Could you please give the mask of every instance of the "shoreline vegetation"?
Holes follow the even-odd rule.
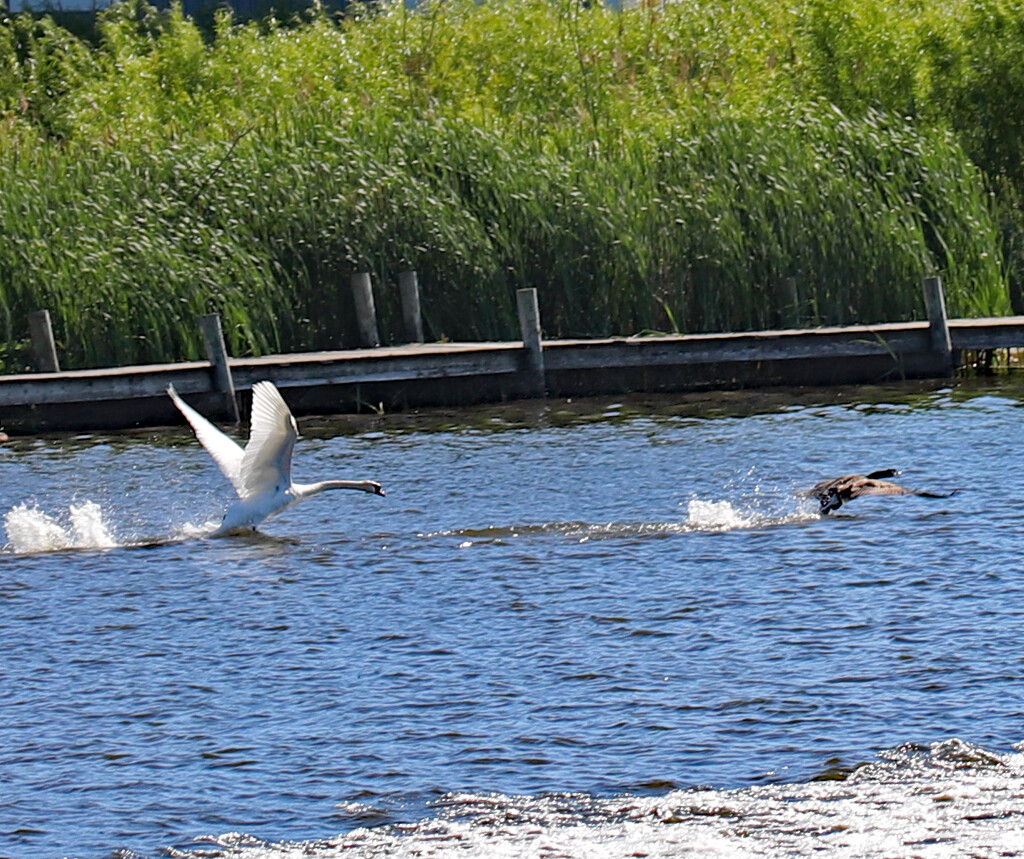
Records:
[[[221,313],[230,352],[236,356],[352,347],[358,341],[349,285],[353,272],[372,272],[383,342],[400,340],[399,271],[419,272],[427,340],[517,339],[516,288],[538,287],[546,337],[575,337],[762,329],[788,324],[831,325],[922,319],[921,277],[941,274],[951,317],[1020,313],[1024,260],[1024,5],[1020,0],[828,0],[648,3],[619,11],[574,0],[443,0],[409,10],[402,3],[354,4],[340,15],[316,7],[286,20],[235,21],[225,10],[203,28],[176,7],[160,12],[141,0],[125,0],[99,13],[91,38],[75,36],[48,15],[8,14],[0,2],[0,370],[24,367],[29,311],[47,308],[67,369],[197,359],[196,315]]]

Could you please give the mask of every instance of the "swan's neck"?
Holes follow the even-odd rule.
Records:
[[[331,490],[344,489],[364,491],[370,493],[380,494],[380,485],[372,481],[328,480],[310,484],[293,484],[293,490],[297,501],[306,498]]]

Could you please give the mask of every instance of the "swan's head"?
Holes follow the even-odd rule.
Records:
[[[367,491],[373,494],[381,496],[385,496],[385,492],[380,484],[374,481],[367,481],[368,485],[367,487]]]

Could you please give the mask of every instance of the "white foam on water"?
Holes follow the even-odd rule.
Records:
[[[53,515],[40,509],[37,505],[19,504],[3,515],[3,524],[8,540],[2,551],[20,554],[31,554],[51,551],[125,548],[206,539],[220,526],[218,519],[200,523],[186,523],[173,529],[168,536],[144,536],[118,537],[105,519],[101,506],[91,500],[78,504],[71,504],[65,514]]]
[[[173,539],[178,540],[199,539],[203,539],[210,536],[219,526],[220,522],[217,520],[210,520],[202,524],[186,523],[176,529]]]
[[[726,500],[706,500],[694,498],[688,502],[685,530],[712,532],[718,532],[792,524],[820,519],[819,514],[800,500],[796,505],[787,500],[786,505],[772,504],[767,498],[754,500],[749,508],[741,508]]]
[[[691,856],[726,858],[747,857],[820,856],[829,859],[950,859],[955,856],[1017,856],[1024,842],[1021,802],[1024,794],[1024,761],[1021,754],[994,755],[955,738],[928,747],[909,747],[882,754],[882,760],[854,771],[848,778],[727,790],[679,790],[660,796],[625,796],[603,799],[583,795],[507,796],[495,794],[451,794],[443,800],[439,815],[415,823],[367,827],[318,841],[268,843],[238,832],[196,840],[205,844],[201,850],[174,852],[175,856],[214,859],[426,859],[512,859],[555,856],[565,859],[624,859],[635,855],[663,859]]]
[[[697,499],[693,499],[688,502],[686,524],[694,530],[709,531],[727,531],[739,528],[749,528],[757,524],[755,516],[743,513],[735,508],[730,501],[708,501]]]
[[[79,504],[71,504],[65,517],[54,517],[34,506],[30,507],[23,503],[8,511],[3,518],[4,526],[7,536],[7,550],[17,553],[32,553],[70,549],[105,549],[120,545],[104,521],[101,507],[91,500]]]
[[[86,548],[112,548],[117,546],[118,542],[103,519],[102,511],[99,505],[94,502],[87,501],[80,505],[70,505],[69,512],[72,532],[74,536],[75,547]]]

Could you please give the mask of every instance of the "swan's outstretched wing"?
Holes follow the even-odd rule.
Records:
[[[167,392],[172,400],[191,426],[197,438],[218,465],[223,473],[233,485],[238,493],[242,495],[244,486],[241,476],[242,471],[243,451],[240,446],[182,400],[172,385],[168,385]]]
[[[297,429],[293,416],[278,390],[271,382],[261,381],[253,386],[250,438],[241,461],[239,494],[244,498],[253,496],[268,490],[278,489],[282,491],[291,485],[291,457],[297,437]]]

